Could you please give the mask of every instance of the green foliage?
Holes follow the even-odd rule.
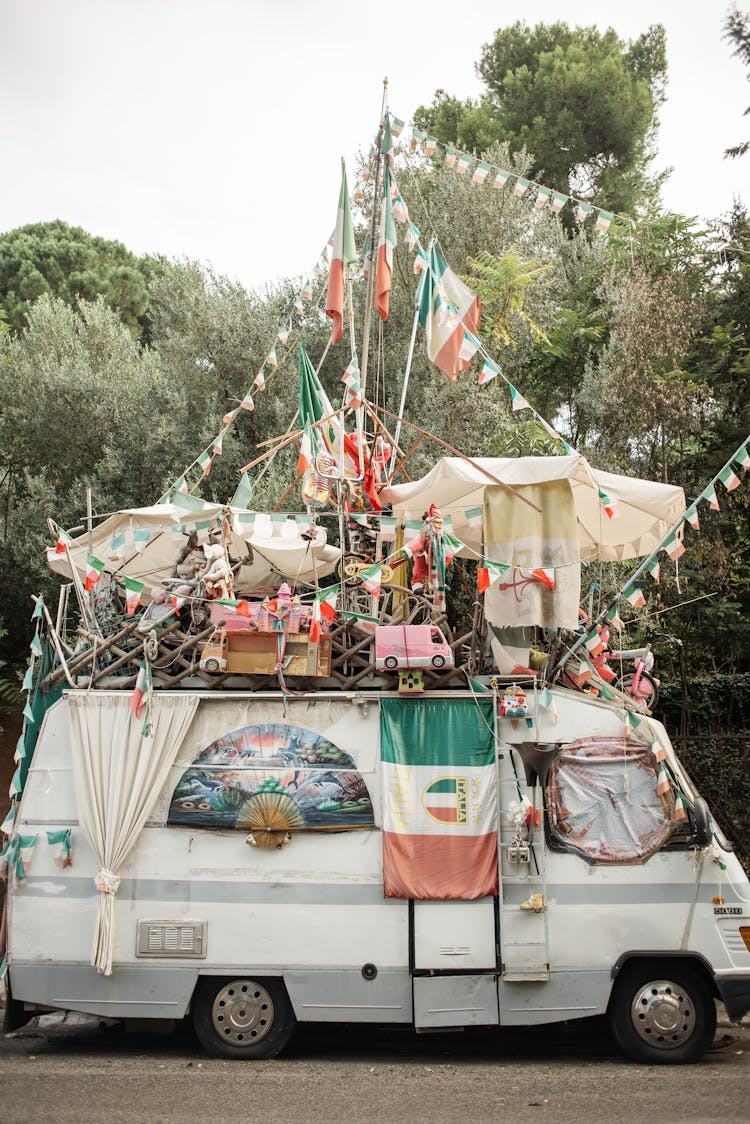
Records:
[[[551,263],[545,263],[538,259],[523,261],[517,249],[511,249],[500,258],[486,251],[468,259],[469,273],[464,279],[482,300],[485,330],[490,338],[500,345],[513,345],[512,333],[515,317],[523,319],[536,339],[548,340],[546,336],[525,310],[525,300],[527,291],[543,274],[552,268]]]
[[[93,236],[60,220],[31,224],[0,235],[0,307],[9,324],[17,331],[24,326],[30,304],[43,295],[58,296],[73,307],[79,299],[92,301],[101,296],[109,307],[117,310],[122,320],[133,333],[141,332],[148,303],[147,290],[148,276],[159,267],[156,262],[137,258],[120,243]]]
[[[657,24],[633,42],[623,42],[612,29],[601,33],[596,27],[572,28],[562,22],[530,28],[521,21],[497,31],[493,40],[483,47],[477,70],[487,89],[479,101],[461,102],[439,89],[430,107],[420,106],[415,115],[419,125],[442,141],[481,153],[502,138],[513,151],[524,149],[532,153],[531,177],[548,185],[618,211],[632,211],[653,193],[645,170],[654,150],[657,110],[663,101],[666,76],[665,29]]]
[[[734,7],[727,14],[724,24],[724,39],[733,47],[732,54],[744,64],[746,68],[750,69],[750,15]],[[744,155],[750,148],[750,141],[745,141],[726,150],[725,155],[734,158]],[[745,111],[745,116],[750,112],[750,106]]]

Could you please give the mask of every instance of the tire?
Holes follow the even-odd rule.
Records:
[[[220,669],[219,663],[217,659],[213,658],[209,658],[205,663],[204,670],[209,673],[217,673]]]
[[[641,676],[637,695],[632,695],[632,689],[634,674],[629,673],[616,680],[615,686],[625,694],[644,704],[649,709],[653,709],[658,700],[659,694],[658,687],[650,675],[644,672]]]
[[[295,1019],[283,982],[275,979],[258,980],[247,977],[228,978],[204,977],[199,980],[193,1000],[193,1025],[199,1041],[209,1055],[237,1060],[270,1058],[280,1053],[288,1043],[295,1025]]]
[[[619,1046],[626,1055],[637,1062],[655,1064],[682,1064],[698,1061],[711,1045],[716,1029],[716,1008],[710,986],[699,970],[688,964],[655,961],[626,967],[616,981],[608,1012],[612,1031]]]
[[[385,657],[384,662],[385,667],[390,670],[395,670],[398,666],[398,659],[394,656],[390,655],[390,656]]]
[[[445,663],[445,657],[441,655],[436,655],[432,657],[432,665],[435,669],[439,669],[443,667]]]

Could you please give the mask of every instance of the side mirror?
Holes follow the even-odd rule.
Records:
[[[713,837],[712,817],[707,802],[702,798],[697,798],[692,811],[693,838],[698,846],[705,846],[709,844]]]

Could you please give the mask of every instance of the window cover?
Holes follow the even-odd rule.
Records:
[[[548,816],[552,838],[591,863],[643,863],[666,842],[673,830],[674,795],[671,790],[662,797],[656,791],[658,764],[650,747],[620,738],[592,737],[565,746],[556,757],[551,769],[546,791]]]

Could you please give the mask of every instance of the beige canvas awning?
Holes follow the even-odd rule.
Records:
[[[441,458],[427,475],[418,480],[385,488],[381,494],[382,502],[392,504],[394,515],[416,520],[435,502],[445,517],[452,516],[453,533],[475,552],[481,550],[481,531],[470,526],[465,515],[467,508],[482,507],[485,487],[500,482],[511,487],[565,479],[569,480],[575,501],[581,561],[625,561],[646,556],[657,546],[685,509],[684,491],[680,487],[592,469],[584,457],[576,454],[562,457],[475,458],[473,464],[456,457]],[[600,489],[618,506],[619,517],[608,519],[599,496]],[[471,557],[471,551],[460,552]]]
[[[221,514],[226,510],[222,505],[205,503],[200,511],[190,511],[169,503],[144,508],[123,510],[110,516],[94,528],[90,547],[87,532],[76,537],[70,549],[72,563],[83,579],[86,571],[86,556],[89,551],[105,562],[105,573],[124,575],[145,583],[146,592],[171,575],[178,555],[196,524],[218,527]],[[238,587],[260,587],[277,584],[282,580],[312,582],[333,572],[340,553],[339,549],[328,545],[325,529],[316,526],[312,542],[301,536],[307,524],[283,517],[274,518],[264,513],[256,513],[256,521],[251,533],[238,534],[233,532],[230,553],[234,559],[247,558],[247,543],[252,549],[253,562],[243,565],[239,574]],[[52,570],[70,579],[72,575],[66,554],[56,554],[53,547],[47,550],[47,560]],[[125,538],[119,554],[113,549],[113,541],[121,534]],[[139,541],[138,531],[149,532],[148,541]],[[236,516],[249,514],[229,509],[234,525]]]

